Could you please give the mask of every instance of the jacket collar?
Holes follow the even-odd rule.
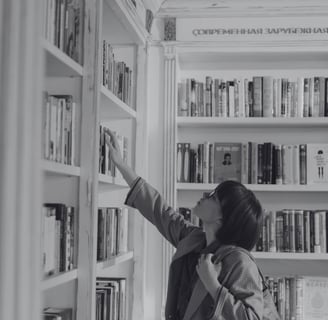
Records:
[[[206,244],[206,239],[205,232],[198,228],[196,228],[192,231],[184,238],[178,243],[176,252],[175,253],[172,258],[172,262],[196,249],[197,248],[203,248]]]
[[[189,320],[199,307],[206,296],[207,296],[208,292],[200,279],[198,277],[198,279],[193,290],[192,294],[187,307],[183,320]],[[217,263],[222,260],[228,255],[234,251],[236,250],[236,246],[230,245],[221,245],[216,251],[214,254],[214,263]],[[238,247],[238,250],[242,250],[243,251],[244,249]]]

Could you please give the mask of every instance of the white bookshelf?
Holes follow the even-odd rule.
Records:
[[[129,187],[127,183],[123,180],[118,178],[103,174],[99,174],[99,178],[98,181],[100,185],[100,187],[106,187],[114,189],[118,189],[127,188]]]
[[[77,269],[63,273],[57,274],[43,280],[41,286],[41,287],[43,291],[48,290],[61,285],[77,279],[78,275],[78,270]]]
[[[47,74],[53,76],[70,77],[83,76],[83,67],[72,59],[65,53],[47,40],[44,39],[42,43],[43,43],[43,48],[45,52],[45,66]]]
[[[143,124],[145,105],[146,101],[144,94],[146,73],[144,72],[146,64],[146,54],[143,49],[149,36],[138,17],[133,15],[128,6],[126,1],[110,0],[101,0],[98,13],[99,17],[97,50],[99,58],[97,62],[97,90],[98,98],[97,103],[96,144],[98,149],[96,153],[97,163],[97,172],[94,204],[96,208],[93,217],[93,223],[96,227],[93,230],[94,247],[97,251],[98,208],[123,208],[124,200],[129,190],[128,184],[119,176],[114,177],[99,173],[99,125],[106,127],[127,138],[127,161],[130,166],[136,169],[141,160],[137,145],[142,143],[140,138],[144,129]],[[143,227],[135,216],[134,212],[128,213],[128,230],[126,230],[128,237],[128,252],[112,257],[105,261],[97,262],[97,255],[93,255],[92,276],[89,280],[92,284],[92,290],[94,297],[96,292],[96,277],[125,278],[127,283],[126,299],[127,303],[127,319],[142,319],[144,311],[142,307],[144,296],[140,288],[143,284],[142,271],[144,269],[142,259],[135,261],[136,256],[140,257],[144,254],[143,239]],[[116,96],[113,92],[103,85],[103,40],[113,49],[115,62],[124,62],[131,71],[132,76],[131,81],[132,89],[129,95],[131,101],[129,105]],[[79,300],[81,308],[78,312],[78,318],[84,316],[83,298]],[[92,318],[96,316],[96,304],[94,300],[91,302]],[[85,288],[90,288],[87,282]]]
[[[247,188],[253,191],[260,192],[328,192],[328,185],[326,184],[299,185],[286,185],[252,184],[244,184]],[[193,183],[177,183],[176,188],[180,191],[209,191],[215,189],[217,184]]]
[[[112,257],[106,261],[102,261],[97,263],[97,272],[104,271],[105,271],[113,267],[125,262],[130,261],[132,262],[134,255],[132,251],[124,253],[123,253],[117,256]]]
[[[77,177],[81,176],[80,175],[80,171],[81,171],[80,167],[79,167],[68,165],[63,164],[47,160],[43,160],[42,163],[43,170],[44,170],[46,174],[51,175],[74,176]]]
[[[134,43],[141,44],[145,44],[147,40],[150,36],[145,27],[145,21],[142,21],[140,17],[130,8],[126,1],[114,0],[104,0],[112,9],[115,14],[122,23],[132,38]]]
[[[105,87],[101,85],[101,107],[100,111],[101,119],[105,120],[106,119],[119,119],[126,118],[135,119],[136,117],[136,111],[134,110],[129,106],[117,97],[109,90]]]
[[[219,18],[206,17],[193,11],[193,17],[188,17],[189,9],[181,8],[176,17],[177,37],[175,41],[164,42],[164,135],[164,195],[172,207],[192,207],[202,194],[216,188],[218,184],[188,183],[180,183],[176,182],[177,162],[177,143],[190,143],[190,147],[194,149],[200,143],[209,142],[246,143],[251,141],[257,143],[271,142],[277,144],[327,143],[328,117],[307,117],[301,118],[275,117],[245,117],[241,118],[231,117],[224,118],[216,117],[178,117],[178,83],[185,79],[192,78],[199,82],[205,83],[206,76],[227,81],[235,79],[251,79],[255,76],[271,76],[276,79],[285,78],[295,81],[301,77],[328,77],[327,56],[328,49],[327,42],[310,40],[295,36],[278,37],[237,35],[206,34],[205,30],[217,30],[231,28],[242,29],[257,20],[260,26],[268,27],[272,21],[283,24],[291,22],[282,18],[277,22],[273,16],[267,21],[243,15]],[[279,208],[316,209],[327,209],[328,183],[323,184],[293,185],[245,184],[245,186],[256,193],[261,202],[263,208],[270,210],[279,210]],[[252,252],[263,273],[269,275],[298,275],[328,276],[328,253],[317,254],[313,253],[274,252]],[[163,278],[167,279],[166,271],[173,253],[172,247],[163,242]],[[204,31],[204,35],[194,36],[193,31]],[[295,24],[299,21],[295,17]]]

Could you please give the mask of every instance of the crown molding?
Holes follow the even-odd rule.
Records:
[[[165,0],[157,13],[157,17],[165,17],[169,16],[180,17],[229,17],[262,16],[260,17],[269,16],[328,16],[328,0],[314,0],[310,1],[306,0],[278,0],[274,1],[270,0],[250,0],[248,1],[242,0],[170,0]]]
[[[150,9],[153,13],[155,16],[156,14],[160,8],[163,2],[163,0],[142,0],[144,4],[144,6],[148,9]]]

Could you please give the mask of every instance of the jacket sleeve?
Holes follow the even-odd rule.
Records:
[[[159,193],[143,179],[139,177],[133,184],[131,189],[126,198],[125,204],[131,207],[138,209],[145,218],[157,227],[160,232],[174,247],[177,247],[179,241],[187,235],[193,230],[197,228],[183,218],[183,216],[177,213],[170,207]]]
[[[218,290],[214,305],[215,306],[212,315],[211,320],[227,319],[250,320],[262,320],[263,312],[263,302],[262,281],[257,267],[255,263],[249,259],[245,258],[240,260],[232,266],[226,279],[223,280],[223,284]]]

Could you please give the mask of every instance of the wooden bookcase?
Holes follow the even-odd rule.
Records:
[[[183,79],[192,78],[204,83],[206,75],[227,80],[232,79],[250,78],[254,76],[293,77],[328,76],[327,41],[296,40],[292,37],[286,37],[280,41],[274,41],[264,37],[255,39],[251,37],[231,36],[206,36],[202,39],[195,37],[191,39],[193,30],[208,30],[217,28],[236,28],[243,28],[250,19],[240,13],[230,12],[231,18],[221,17],[223,21],[215,20],[210,14],[202,16],[191,9],[187,12],[172,9],[171,14],[176,13],[176,41],[163,42],[163,52],[165,64],[164,78],[165,88],[165,112],[164,125],[165,143],[164,194],[170,204],[176,208],[183,207],[193,207],[198,199],[202,197],[203,192],[213,190],[217,184],[188,183],[176,183],[177,142],[191,142],[194,148],[198,143],[211,142],[245,142],[249,141],[262,142],[270,141],[283,144],[318,143],[327,143],[328,118],[230,118],[208,117],[178,117],[178,84]],[[273,185],[247,184],[248,188],[254,191],[264,207],[269,210],[280,210],[285,208],[318,209],[327,210],[328,184],[298,185]],[[275,276],[290,276],[297,275],[328,276],[328,253],[317,254],[311,253],[254,252],[254,256],[264,274]],[[173,253],[172,247],[164,242],[164,256],[163,278],[166,279],[169,262]],[[286,23],[282,17],[277,23]],[[259,28],[264,21],[259,18],[260,23]]]
[[[75,165],[66,165],[43,159],[41,165],[44,178],[42,202],[59,202],[74,206],[77,215],[77,230],[76,234],[77,246],[77,268],[71,271],[43,279],[41,283],[42,307],[73,308],[74,319],[96,319],[96,277],[118,277],[127,279],[127,319],[142,319],[143,294],[141,289],[143,280],[144,259],[143,245],[145,240],[143,232],[144,222],[133,214],[133,210],[129,211],[128,234],[128,245],[129,251],[101,262],[97,262],[97,220],[99,207],[122,207],[129,188],[125,182],[117,178],[99,173],[99,126],[104,125],[128,138],[128,162],[140,175],[147,176],[147,170],[144,166],[143,157],[147,156],[141,148],[147,127],[144,123],[146,119],[146,91],[147,43],[149,35],[145,28],[126,3],[118,0],[95,0],[84,1],[83,42],[83,64],[79,64],[47,40],[42,40],[42,49],[45,58],[44,79],[44,89],[51,94],[72,94],[78,111],[76,151],[77,161]],[[132,70],[132,102],[129,106],[102,85],[103,49],[103,39],[113,46],[116,60],[125,62]]]

